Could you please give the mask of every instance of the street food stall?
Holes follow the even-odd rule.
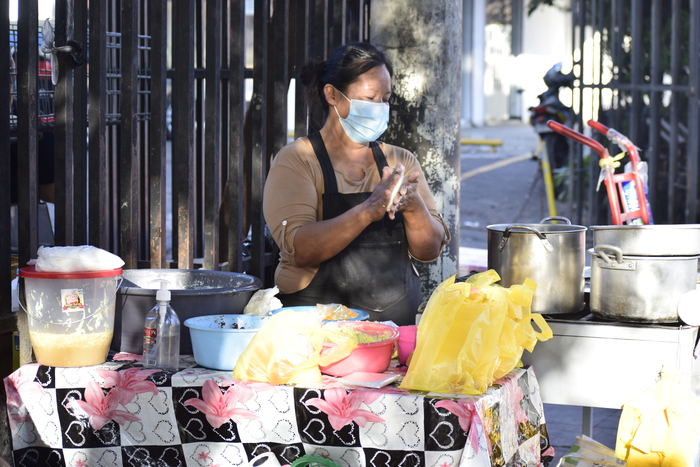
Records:
[[[232,316],[252,317],[239,308],[233,316],[217,310],[210,327],[202,325],[205,309],[184,320],[183,332],[193,337],[176,370],[147,367],[138,352],[124,351],[124,336],[100,362],[81,365],[30,363],[4,379],[14,458],[44,462],[56,459],[59,465],[84,465],[96,461],[110,465],[160,458],[170,465],[263,465],[258,457],[269,452],[267,467],[309,461],[309,456],[333,462],[326,467],[361,467],[379,465],[533,465],[546,464],[553,456],[542,403],[619,408],[653,384],[664,366],[692,373],[696,368],[697,302],[688,300],[696,290],[700,226],[575,226],[560,217],[535,224],[489,226],[489,270],[461,278],[448,278],[432,293],[420,320],[412,354],[395,352],[403,327],[366,320],[368,314],[335,304],[275,309],[258,316],[259,328],[240,346],[245,325],[223,319]],[[89,307],[91,298],[101,302],[116,295],[113,272],[94,279],[101,293],[77,296],[71,305]],[[307,354],[303,371],[288,372],[299,349],[311,349],[319,331],[324,337],[322,351]],[[30,322],[37,317],[37,286],[28,281],[25,291]],[[225,350],[223,360],[204,360],[199,340],[205,342],[207,356]],[[216,333],[238,341],[235,352],[214,337]],[[385,351],[358,359],[359,352],[381,345]],[[595,247],[584,252],[586,231],[592,231]],[[60,326],[90,326],[91,313],[84,323],[75,319]],[[131,310],[119,320],[133,320],[146,311]],[[19,274],[29,280],[39,273],[24,267]],[[196,339],[193,330],[199,327],[214,333]],[[337,337],[351,328],[358,340]],[[586,267],[582,255],[590,255],[591,267]],[[339,365],[354,355],[353,366]],[[482,371],[487,360],[491,370]]]
[[[392,323],[367,321],[368,313],[335,304],[263,310],[264,314],[224,313],[206,315],[212,309],[202,305],[198,314],[184,309],[181,332],[191,334],[186,353],[180,353],[177,369],[154,368],[141,353],[123,351],[133,344],[123,322],[108,352],[93,345],[76,352],[82,334],[93,337],[108,328],[117,302],[138,295],[135,274],[122,271],[118,262],[112,270],[64,273],[36,271],[36,265],[21,268],[32,343],[47,342],[43,331],[50,330],[70,352],[54,348],[36,353],[38,362],[23,365],[4,380],[14,461],[19,465],[142,465],[148,462],[193,466],[302,465],[320,460],[328,467],[360,467],[380,465],[455,465],[463,466],[518,465],[536,466],[553,458],[537,379],[533,368],[516,365],[524,349],[545,338],[532,327],[531,321],[545,322],[529,312],[534,285],[527,283],[505,288],[493,283],[499,278],[492,270],[466,278],[448,278],[431,296],[418,326],[398,327]],[[161,284],[144,285],[155,298],[155,309],[176,300],[177,287],[165,294]],[[121,303],[120,321],[142,319],[148,310],[136,310]],[[70,303],[71,312],[52,310],[53,294]],[[500,322],[503,327],[482,343],[476,335]],[[457,370],[456,363],[474,366],[467,379]],[[473,323],[457,316],[471,306]],[[269,291],[259,289],[251,298],[247,287],[249,304]],[[143,343],[163,336],[144,332]],[[450,350],[456,345],[465,345],[456,359]],[[426,367],[442,368],[436,378]],[[437,325],[448,314],[447,326]]]

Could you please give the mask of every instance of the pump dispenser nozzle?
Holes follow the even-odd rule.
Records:
[[[156,293],[156,302],[171,301],[171,292],[167,287],[170,283],[170,281],[163,279],[155,279],[148,282],[151,283],[156,282],[160,282],[160,287]]]

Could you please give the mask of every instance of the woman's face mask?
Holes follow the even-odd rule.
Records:
[[[339,118],[342,127],[349,138],[356,143],[363,144],[374,141],[386,130],[388,124],[390,107],[388,103],[374,102],[355,99],[349,99],[343,93],[339,91],[350,103],[350,109],[346,118],[341,118],[335,105],[334,108]]]

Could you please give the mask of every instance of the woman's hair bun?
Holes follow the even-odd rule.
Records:
[[[301,67],[298,74],[298,78],[301,84],[306,87],[314,87],[315,84],[318,83],[322,75],[324,66],[326,62],[318,60],[311,60],[305,64]]]

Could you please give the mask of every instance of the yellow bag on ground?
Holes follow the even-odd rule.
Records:
[[[542,316],[529,311],[536,284],[526,279],[525,284],[505,288],[494,284],[501,279],[493,269],[470,277],[464,282],[455,283],[455,275],[438,286],[429,300],[418,327],[416,348],[401,388],[453,394],[481,394],[497,379],[503,376],[521,364],[520,358],[524,349],[532,351],[537,341],[551,338],[553,333]],[[536,332],[532,325],[534,319],[541,331]]]
[[[270,383],[276,385],[284,384],[297,385],[314,385],[321,382],[322,377],[319,367],[329,365],[348,356],[357,346],[357,340],[348,334],[335,332],[322,328],[320,315],[313,313],[300,313],[290,310],[285,310],[271,316],[259,330],[239,358],[233,371],[233,376],[238,379]],[[333,340],[338,346],[321,356],[323,344],[329,332],[334,332]]]
[[[684,374],[676,369],[663,369],[660,380],[653,386],[624,405],[618,427],[616,447],[616,456],[627,461],[627,465],[637,467],[675,467],[700,465],[700,399],[683,380]]]

